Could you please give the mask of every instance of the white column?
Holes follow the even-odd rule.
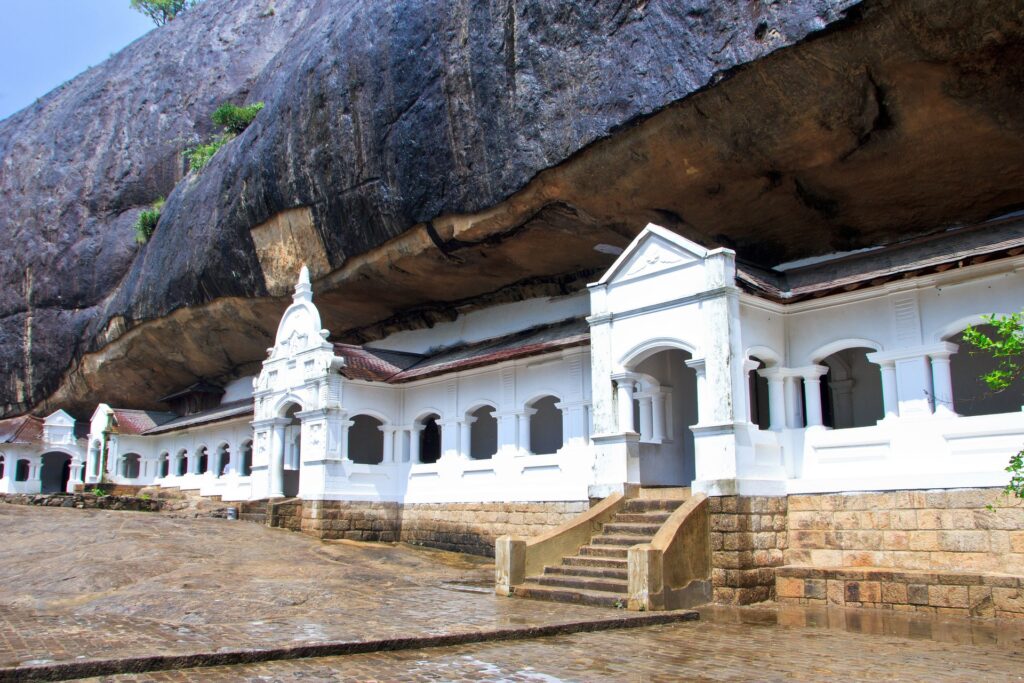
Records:
[[[269,475],[269,498],[284,498],[283,482],[285,450],[285,431],[288,420],[283,419],[275,422],[272,428],[272,433],[270,459],[268,475]]]
[[[786,426],[785,393],[785,379],[778,368],[767,368],[757,371],[761,376],[767,378],[768,386],[769,418],[770,423],[769,428],[773,431],[782,431]]]
[[[531,437],[530,422],[530,417],[537,411],[527,408],[518,414],[518,445],[519,453],[523,455],[527,455],[531,453],[530,442]]]
[[[395,431],[394,427],[388,426],[382,426],[378,428],[383,434],[383,454],[382,463],[386,464],[395,462],[395,451],[394,447],[395,435]]]
[[[803,421],[802,402],[800,395],[800,390],[799,377],[795,375],[789,375],[784,378],[785,386],[786,424],[788,428],[795,429],[804,427]]]
[[[894,361],[884,361],[880,363],[883,400],[884,419],[895,418],[899,416],[899,407],[898,399],[896,370]]]
[[[517,445],[518,441],[517,428],[518,415],[514,412],[504,412],[497,415],[498,425],[498,451],[495,457],[506,456],[515,456],[518,452]]]
[[[804,382],[804,395],[806,410],[805,418],[807,427],[818,427],[823,426],[823,420],[821,398],[821,377],[827,373],[828,368],[823,366],[812,366],[801,370],[801,374]]]
[[[441,456],[443,460],[455,460],[459,458],[459,440],[460,424],[458,420],[445,420],[440,422],[441,432],[442,451]]]
[[[652,440],[653,432],[652,401],[650,395],[643,395],[639,397],[639,416],[641,440],[648,443]]]
[[[410,429],[410,445],[409,454],[410,462],[415,464],[420,462],[421,433],[424,428],[423,425],[415,424]]]
[[[459,454],[462,459],[471,459],[471,426],[476,418],[468,416],[459,422],[460,427]]]
[[[344,419],[339,422],[340,428],[340,433],[339,437],[341,458],[352,463],[349,452],[349,431],[354,422],[350,420]]]
[[[625,433],[635,433],[633,415],[633,397],[635,382],[632,378],[622,377],[616,377],[617,387],[618,409],[618,427],[620,432]]]
[[[651,396],[652,406],[652,436],[651,440],[655,443],[662,443],[665,438],[665,424],[666,420],[664,395],[660,389]]]
[[[696,377],[698,420],[698,425],[709,424],[714,420],[714,410],[713,403],[710,396],[708,396],[708,384],[705,358],[685,360],[686,365],[695,371]]]
[[[930,354],[932,378],[935,406],[934,411],[937,416],[955,416],[951,375],[950,357],[951,352],[935,352]]]

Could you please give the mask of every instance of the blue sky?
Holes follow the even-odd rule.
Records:
[[[0,0],[0,97],[0,120],[29,105],[36,99],[88,68],[98,64],[154,27],[151,21],[129,7],[129,0]]]

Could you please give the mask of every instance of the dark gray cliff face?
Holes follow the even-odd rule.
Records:
[[[786,3],[640,0],[585,3],[547,0],[458,1],[210,0],[0,125],[0,248],[11,256],[0,263],[0,400],[9,414],[48,401],[85,409],[99,399],[146,407],[154,397],[194,378],[229,373],[261,359],[297,264],[310,263],[328,328],[360,338],[387,329],[366,327],[399,315],[429,323],[439,307],[484,294],[511,297],[571,290],[610,261],[595,244],[623,244],[650,220],[764,263],[878,242],[952,221],[975,219],[1024,200],[1022,130],[1014,107],[1021,99],[1022,2],[983,1],[968,12],[954,2],[874,2],[843,19],[853,0],[796,0]],[[267,106],[245,133],[220,151],[203,173],[182,178],[179,150],[210,132],[209,113],[226,101],[265,101]],[[132,244],[131,226],[140,208],[167,192],[170,196],[154,238],[141,249]],[[1001,168],[1002,178],[964,189],[961,174]],[[952,149],[928,122],[932,115],[965,145]]]

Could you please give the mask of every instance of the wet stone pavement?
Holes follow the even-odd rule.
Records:
[[[356,641],[494,630],[622,618],[622,611],[499,598],[491,594],[492,564],[485,559],[399,546],[323,543],[301,535],[239,522],[174,519],[151,514],[0,506],[0,666],[46,666],[54,663],[163,654],[214,653],[228,650],[286,647],[329,641]],[[740,609],[706,608],[699,621],[570,635],[263,662],[101,677],[93,681],[478,681],[735,681],[739,680],[946,681],[1024,681],[1024,622],[943,620],[921,615],[792,607]]]
[[[492,560],[407,546],[324,542],[296,533],[240,522],[206,519],[176,519],[155,514],[0,505],[0,667],[41,666],[92,660],[291,647],[341,641],[356,642],[481,632],[623,618],[624,611],[502,598],[494,596]]]
[[[775,610],[707,610],[700,621],[642,628],[462,646],[173,671],[90,680],[123,683],[206,681],[213,683],[233,681],[288,683],[320,681],[508,681],[528,683],[627,681],[663,682],[676,681],[972,681],[1024,681],[1024,629],[1013,623],[941,622],[930,616],[866,615],[856,610],[809,610],[800,607]]]

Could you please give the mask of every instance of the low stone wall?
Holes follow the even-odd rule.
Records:
[[[128,496],[98,496],[88,493],[58,493],[54,494],[0,494],[0,502],[11,504],[88,509],[122,510],[156,512],[161,510],[162,501],[155,499],[146,499]]]
[[[787,497],[754,497],[722,496],[709,498],[713,599],[721,603],[751,604],[772,599],[775,587],[775,568],[784,564],[784,553],[788,547],[787,520]]]
[[[829,604],[874,607],[903,604],[921,608],[959,610],[964,614],[980,614],[978,605],[969,599],[972,591],[981,603],[993,592],[967,586],[991,585],[1000,589],[1001,611],[1010,614],[1015,600],[1023,599],[1010,584],[1024,576],[1024,501],[1005,497],[998,488],[797,495],[785,497],[718,497],[710,499],[714,598],[716,602],[747,604],[777,598],[811,601],[833,599]],[[882,579],[866,581],[864,594],[853,583],[850,594],[821,581],[856,581],[852,578],[812,579],[806,584],[791,583],[775,577],[801,578],[791,573],[810,570],[866,569],[923,573],[916,580],[885,580],[885,584],[904,583],[907,591],[893,587],[887,597],[876,599],[876,582],[880,591]],[[964,588],[956,591],[942,587],[955,584]],[[926,590],[910,586],[940,586]]]
[[[389,542],[400,541],[437,548],[493,557],[495,538],[505,534],[533,536],[568,521],[589,507],[587,502],[408,504],[350,501],[304,501],[291,509],[276,503],[269,512],[271,525],[299,530],[319,538]]]
[[[778,603],[876,608],[957,616],[1012,618],[1024,618],[1024,577],[1007,575],[970,572],[894,570],[869,568],[827,569],[808,567],[782,567],[777,570],[776,591]]]

